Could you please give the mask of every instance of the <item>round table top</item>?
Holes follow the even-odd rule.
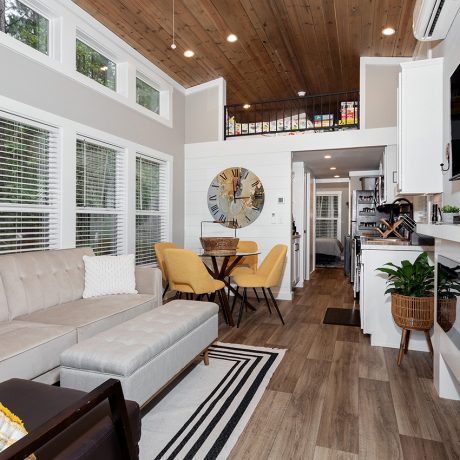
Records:
[[[258,255],[261,253],[258,251],[249,252],[235,251],[223,251],[205,252],[204,250],[200,250],[197,254],[201,257],[240,257]]]

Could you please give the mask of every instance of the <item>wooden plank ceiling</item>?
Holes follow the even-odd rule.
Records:
[[[240,103],[296,96],[298,91],[303,90],[310,94],[356,90],[359,86],[359,56],[412,56],[416,43],[411,28],[414,0],[175,0],[175,29],[177,49],[172,51],[172,0],[73,0],[81,7],[186,88],[223,76],[227,82],[227,103]],[[397,30],[393,36],[383,36],[381,32],[388,25]],[[226,36],[233,32],[240,39],[235,43],[227,43]],[[184,58],[184,49],[192,49],[195,53],[194,58]]]

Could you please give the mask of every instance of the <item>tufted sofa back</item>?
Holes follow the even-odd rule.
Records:
[[[11,320],[19,316],[29,314],[35,311],[45,309],[49,307],[81,298],[84,288],[84,271],[83,255],[94,255],[92,248],[77,248],[73,249],[54,250],[4,255],[0,256],[0,321]]]

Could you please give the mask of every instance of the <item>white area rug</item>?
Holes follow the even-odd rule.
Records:
[[[210,350],[210,366],[200,363],[157,405],[142,418],[142,435],[140,443],[140,460],[169,459],[226,459],[255,409],[270,379],[283,357],[286,350],[222,343],[218,342]]]

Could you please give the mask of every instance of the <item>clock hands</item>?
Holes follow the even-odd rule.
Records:
[[[248,199],[252,198],[249,196],[247,197],[234,197],[234,200],[241,199]]]

